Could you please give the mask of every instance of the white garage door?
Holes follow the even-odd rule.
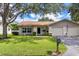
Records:
[[[79,28],[68,28],[68,30],[67,35],[70,36],[78,36],[79,34]]]
[[[52,31],[52,35],[55,36],[62,36],[63,34],[63,29],[61,28],[53,28]]]
[[[52,35],[55,36],[78,36],[79,34],[79,28],[52,28]]]

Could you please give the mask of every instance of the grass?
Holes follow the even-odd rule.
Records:
[[[9,36],[10,38],[9,39],[1,40],[0,41],[0,55],[11,56],[46,56],[50,54],[50,52],[57,50],[56,49],[56,44],[55,39],[50,36]],[[60,45],[60,48],[59,48],[61,52],[62,50],[63,54],[66,50],[66,48],[62,42]]]

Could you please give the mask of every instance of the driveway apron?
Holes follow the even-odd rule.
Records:
[[[65,56],[79,56],[79,38],[77,37],[59,37],[63,43],[64,43],[67,48],[67,51],[62,55]]]

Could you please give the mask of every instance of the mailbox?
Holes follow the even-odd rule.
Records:
[[[59,44],[61,43],[61,39],[57,37],[56,38],[57,46],[57,50],[55,51],[59,52]]]
[[[58,37],[57,39],[57,43],[61,43],[61,41]]]

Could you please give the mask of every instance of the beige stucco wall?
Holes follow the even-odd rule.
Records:
[[[68,21],[60,21],[62,22],[57,22],[57,23],[50,25],[54,28],[61,28],[67,25],[69,26],[67,27],[73,27],[71,28],[76,27],[78,27],[79,25],[76,24]]]
[[[19,27],[19,35],[22,35],[22,29],[23,28]]]
[[[41,35],[45,33],[44,31],[43,33],[43,30],[48,30],[48,28],[46,29],[46,26],[32,26],[32,33],[35,32],[36,32],[36,35],[38,35],[37,30],[38,27],[41,28],[40,31],[42,33],[38,34]],[[19,35],[26,35],[26,33],[22,33],[22,27],[19,27]],[[27,27],[27,26],[26,25],[26,27]]]
[[[33,27],[33,32],[36,32],[37,31],[37,27]]]
[[[79,35],[79,25],[76,24],[68,21],[60,21],[62,22],[58,22],[54,24],[53,23],[50,27],[49,25],[49,33],[52,33],[53,36],[61,36],[66,35],[66,31],[67,32],[67,36],[75,36]],[[67,29],[67,27],[68,27],[68,28]]]

